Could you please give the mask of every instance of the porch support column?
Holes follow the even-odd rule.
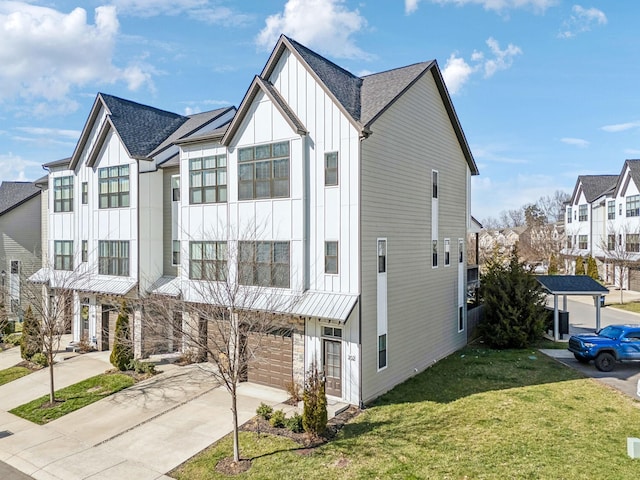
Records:
[[[554,341],[557,342],[559,341],[559,318],[558,299],[558,295],[554,293]]]

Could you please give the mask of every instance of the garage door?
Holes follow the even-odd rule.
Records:
[[[288,383],[292,382],[293,360],[293,346],[291,332],[286,333],[262,334],[250,333],[248,337],[249,347],[249,352],[255,352],[255,356],[250,359],[247,373],[248,381],[281,389],[285,389]]]
[[[640,270],[636,268],[634,268],[629,270],[629,289],[633,291],[640,291]]]

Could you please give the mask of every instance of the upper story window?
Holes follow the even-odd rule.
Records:
[[[567,207],[567,223],[572,223],[572,209],[571,207]]]
[[[626,249],[625,247],[626,252],[640,252],[640,234],[626,234],[626,239],[625,237],[626,245]]]
[[[129,276],[129,241],[99,241],[99,274],[104,275]]]
[[[436,240],[432,240],[432,267],[437,267],[438,265],[438,241]]]
[[[85,263],[86,262],[88,261],[88,240],[82,240],[81,247],[81,262]]]
[[[437,199],[438,197],[438,171],[433,170],[432,173],[432,198]]]
[[[570,235],[568,236],[567,237],[567,248],[570,249],[571,249],[573,245],[572,244],[572,236]]]
[[[588,247],[588,236],[586,235],[579,235],[578,238],[578,248],[581,249],[587,249]]]
[[[607,235],[607,250],[611,251],[615,250],[615,234],[611,234]]]
[[[54,270],[67,270],[69,271],[73,270],[73,241],[54,241]]]
[[[175,201],[180,201],[180,176],[178,175],[173,175],[171,178],[171,195],[172,201],[177,202]]]
[[[289,141],[238,149],[238,199],[242,200],[289,197],[289,179],[290,175],[289,160]]]
[[[459,239],[458,241],[459,249],[459,263],[463,263],[464,259],[464,241],[463,239]]]
[[[640,195],[634,195],[626,198],[626,216],[629,217],[640,216]]]
[[[82,182],[81,187],[81,200],[82,204],[88,204],[88,182]]]
[[[130,203],[130,196],[129,165],[121,165],[119,166],[107,167],[98,169],[99,195],[99,209],[114,208],[129,207]]]
[[[607,216],[608,220],[614,220],[615,218],[615,201],[608,201],[607,204]]]
[[[578,221],[587,221],[588,219],[588,207],[585,203],[584,205],[579,205],[579,214]]]
[[[250,285],[289,288],[290,284],[290,246],[289,242],[255,242],[245,241],[239,243],[239,275],[238,282],[243,285]]]
[[[377,242],[377,246],[378,268],[378,273],[386,273],[387,264],[386,260],[387,254],[387,243],[386,239],[379,239]]]
[[[338,274],[338,241],[325,241],[325,274]]]
[[[181,246],[179,240],[172,240],[172,265],[176,266],[180,264],[180,250]]]
[[[73,196],[74,181],[73,176],[67,176],[65,177],[60,177],[54,178],[54,212],[69,212],[73,211]]]
[[[190,204],[222,203],[227,201],[227,159],[225,154],[220,155],[210,156],[200,158],[194,158],[189,161],[190,182]]]
[[[325,186],[334,186],[338,185],[338,152],[331,152],[329,153],[325,153],[325,163],[324,167],[325,179]]]
[[[189,279],[202,280],[224,281],[227,277],[227,243],[224,241],[194,241],[190,243]]]
[[[448,239],[444,239],[444,265],[449,267],[450,263],[450,240]]]

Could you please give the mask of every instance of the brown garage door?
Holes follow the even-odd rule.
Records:
[[[248,381],[283,389],[292,381],[293,361],[293,346],[291,332],[286,333],[266,334],[249,333],[248,338],[249,352],[250,358],[247,375]]]
[[[633,291],[640,291],[640,270],[636,268],[630,268],[629,273],[629,289]]]

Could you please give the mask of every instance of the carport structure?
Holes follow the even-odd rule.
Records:
[[[554,341],[559,341],[559,319],[558,296],[563,295],[563,310],[567,310],[567,295],[589,295],[593,297],[596,308],[596,329],[600,329],[601,315],[601,298],[610,291],[591,277],[584,275],[545,275],[536,277],[538,281],[547,292],[554,296]]]

